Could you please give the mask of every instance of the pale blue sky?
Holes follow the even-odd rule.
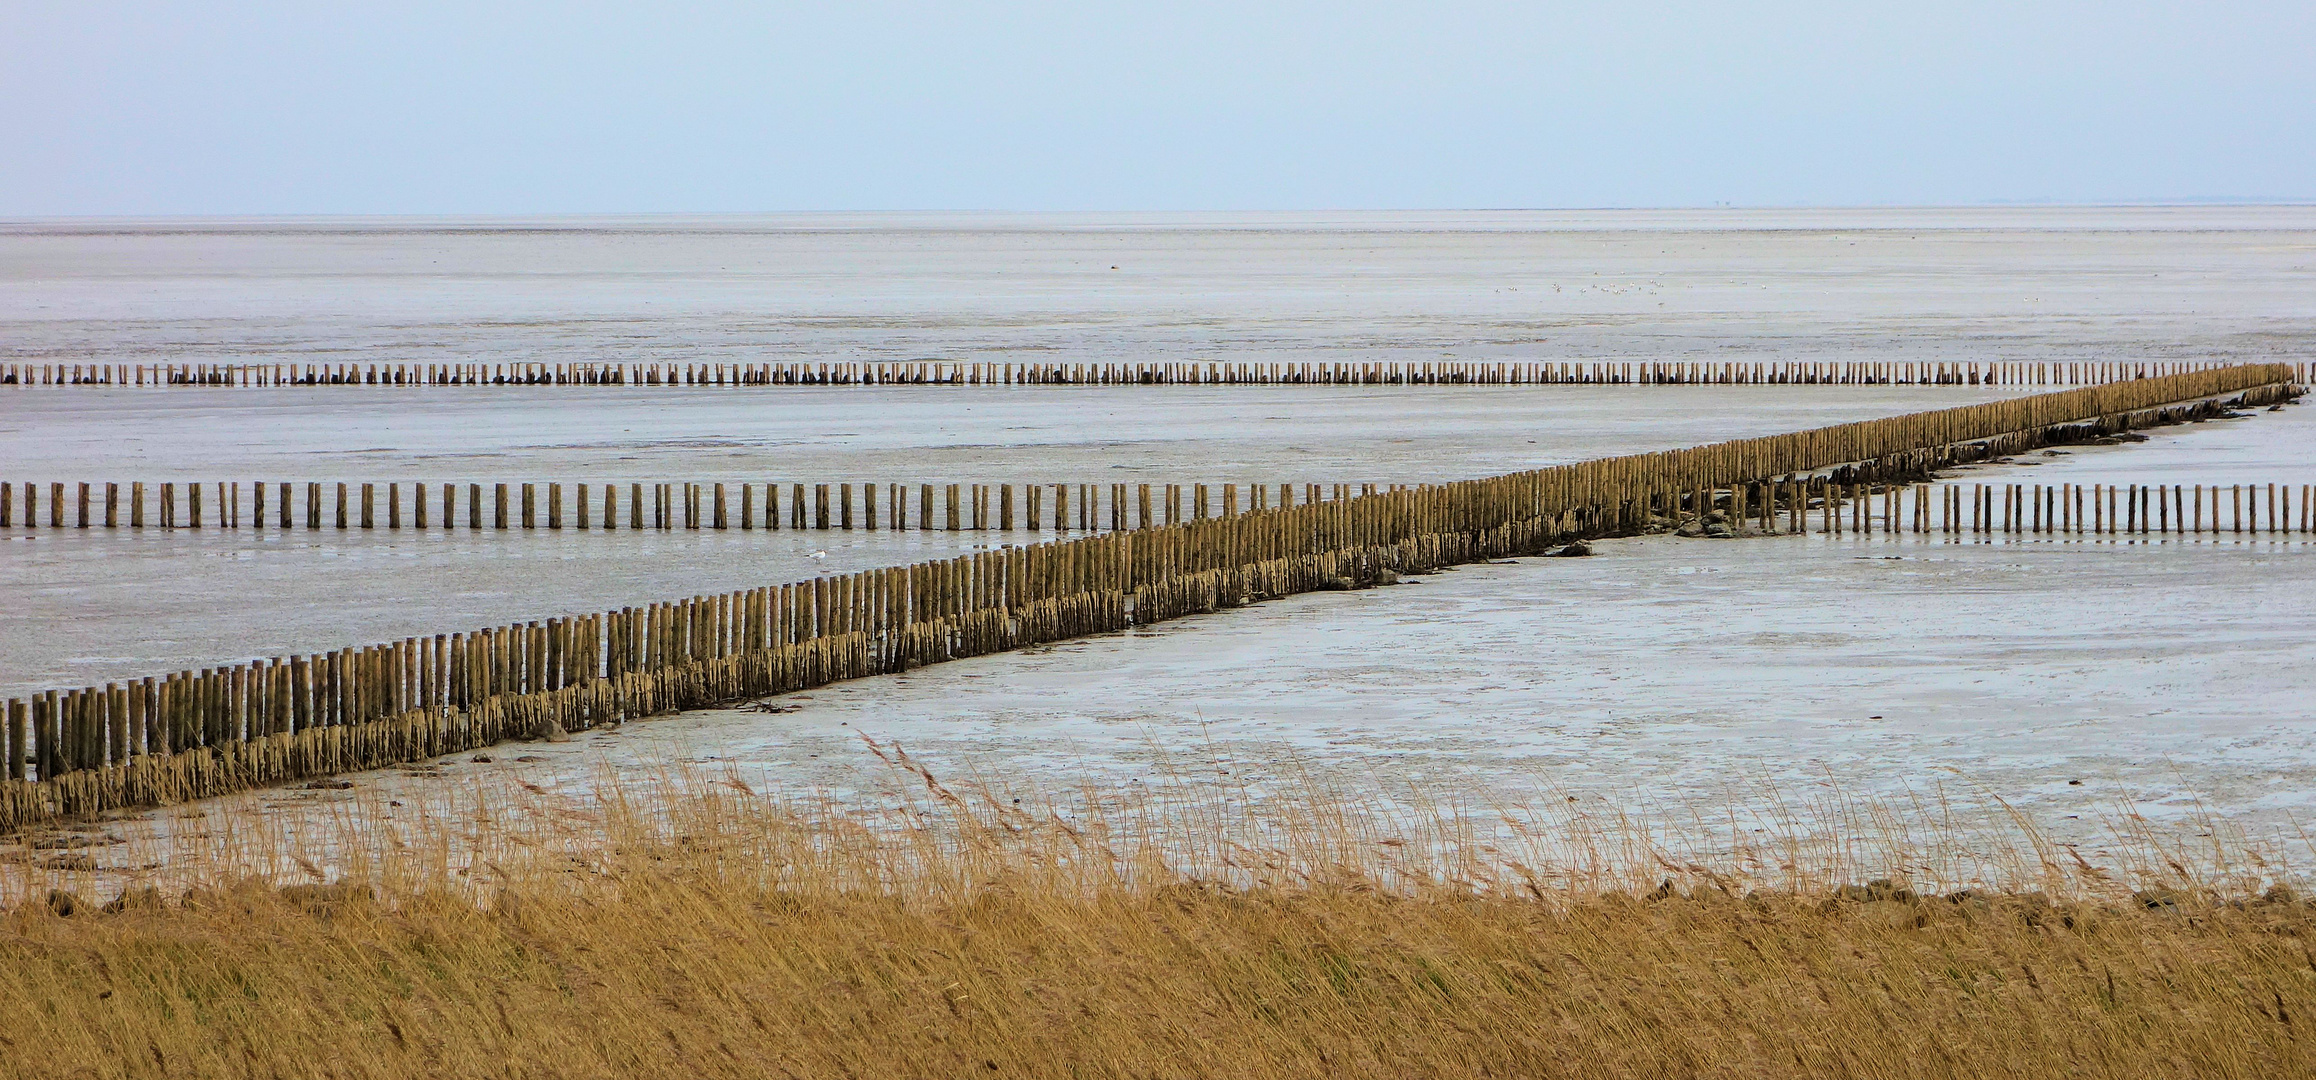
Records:
[[[0,214],[515,213],[929,209],[1179,210],[1861,204],[2316,197],[2316,3],[1830,5],[1175,3],[1157,4],[848,4],[122,3],[0,3]]]

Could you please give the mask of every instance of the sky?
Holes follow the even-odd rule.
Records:
[[[574,3],[128,3],[9,0],[0,6],[0,217],[255,214],[519,214],[912,210],[1289,210],[2072,203],[2316,199],[2316,3],[1513,4],[1207,3]]]

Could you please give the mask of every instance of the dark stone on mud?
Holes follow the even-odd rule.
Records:
[[[86,906],[76,894],[65,890],[51,889],[46,896],[46,904],[50,912],[61,917],[70,917],[83,910]]]
[[[1736,535],[1726,524],[1717,521],[1708,523],[1703,531],[1702,535],[1709,538],[1732,538]]]
[[[105,904],[101,910],[108,914],[116,914],[132,910],[158,911],[166,909],[166,903],[158,889],[152,886],[145,886],[141,888],[127,888],[114,900]]]
[[[1556,548],[1550,549],[1542,553],[1547,557],[1586,557],[1594,555],[1594,550],[1584,540],[1577,540]]]
[[[309,790],[345,790],[354,787],[353,781],[337,778],[323,778],[312,781],[304,786]]]
[[[2141,903],[2146,909],[2176,909],[2189,899],[2188,894],[2179,890],[2163,888],[2134,892],[2134,899]]]
[[[1885,878],[1870,880],[1866,887],[1870,899],[1909,903],[1918,897],[1906,882]]]

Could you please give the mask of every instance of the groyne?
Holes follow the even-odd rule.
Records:
[[[457,387],[566,386],[735,388],[813,386],[1189,386],[1884,385],[2082,386],[2221,370],[2236,365],[2214,361],[1638,361],[1468,361],[1242,362],[1237,361],[1057,362],[925,360],[901,361],[777,361],[757,363],[597,362],[480,363],[61,363],[0,365],[0,387]],[[2291,379],[2309,382],[2311,364],[2295,363]]]
[[[544,530],[579,532],[662,530],[1050,531],[1058,533],[1151,528],[1254,510],[1340,500],[1405,489],[1406,485],[1362,483],[1192,483],[1186,484],[663,481],[643,482],[55,481],[0,482],[0,529],[333,530]]]

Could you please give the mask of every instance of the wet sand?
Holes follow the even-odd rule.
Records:
[[[819,790],[862,807],[890,806],[902,793],[861,737],[901,746],[942,774],[982,776],[1030,793],[1225,778],[1258,798],[1290,794],[1303,770],[1355,791],[1451,793],[1476,805],[1574,796],[1610,807],[1760,799],[1765,789],[1891,797],[1948,795],[1981,807],[1992,792],[2063,838],[2103,835],[2102,819],[2126,807],[2174,823],[2208,812],[2254,828],[2293,831],[2316,800],[2316,719],[2307,690],[2316,672],[2316,545],[2305,538],[1947,538],[1816,536],[1717,541],[1658,537],[1605,541],[1591,560],[1526,559],[1461,569],[1374,591],[1310,594],[1140,630],[847,683],[774,700],[780,711],[704,710],[553,743],[516,744],[451,760],[442,779],[392,771],[355,775],[351,792],[271,791],[235,797],[295,815],[326,813],[351,798],[422,799],[436,785],[480,777],[582,793],[605,777],[639,779],[672,767],[734,772],[756,786],[797,793]],[[2283,424],[2285,413],[2171,429],[2149,444],[2084,452],[2084,461],[2259,459],[2306,429]],[[2037,476],[2054,465],[1983,469],[1988,479]]]
[[[861,738],[901,748],[957,785],[976,777],[1025,796],[1189,781],[1242,785],[1247,798],[1293,797],[1306,773],[1350,791],[1488,806],[1573,797],[1608,808],[1757,803],[1773,788],[1790,796],[1949,797],[1984,811],[1996,794],[2063,840],[2103,835],[2102,818],[2125,806],[2172,823],[2208,812],[2253,829],[2292,831],[2316,799],[2316,719],[2307,708],[2316,620],[2316,548],[2305,542],[1930,542],[1813,537],[1716,542],[1657,538],[1609,541],[1592,560],[1526,560],[1472,567],[1369,592],[1313,594],[1137,631],[848,683],[776,699],[779,711],[704,710],[561,741],[511,744],[451,759],[434,775],[397,770],[352,775],[350,791],[267,790],[232,801],[322,821],[353,798],[427,804],[442,785],[495,780],[577,795],[608,778],[641,781],[672,768],[738,776],[758,790],[828,794],[853,807],[890,809],[907,793]]]
[[[1036,388],[807,390],[802,398],[684,393],[674,400],[618,391],[520,390],[500,397],[411,393],[409,410],[383,408],[384,396],[255,391],[116,392],[130,407],[105,412],[106,394],[36,395],[38,409],[0,424],[11,467],[68,469],[44,475],[157,479],[151,459],[205,461],[200,478],[555,479],[943,482],[1421,482],[1753,435],[1987,399],[2005,391],[1984,388],[1754,387],[1334,388],[1070,390],[1055,395]],[[0,529],[0,695],[589,611],[924,559],[974,545],[1031,542],[1047,534],[545,531],[109,531]],[[635,430],[608,437],[611,420]]]
[[[0,532],[0,627],[0,696],[162,672],[601,609],[950,555],[977,546],[1025,542],[1048,533],[715,532],[377,531],[118,532],[39,529]],[[2073,449],[1953,472],[1956,482],[2099,483],[2316,483],[2316,407],[2297,405],[2250,417],[2151,430],[2147,443]],[[1645,410],[1637,417],[1600,407],[1621,399],[1586,396],[1540,436],[1558,456],[1589,457],[1594,449],[1681,444],[1741,422],[1709,411]],[[1805,411],[1827,421],[1861,409],[1888,409],[1921,392],[1825,388],[1816,401],[1787,401],[1784,419]],[[1707,388],[1663,388],[1718,401]],[[1102,448],[1075,448],[1098,459]]]

